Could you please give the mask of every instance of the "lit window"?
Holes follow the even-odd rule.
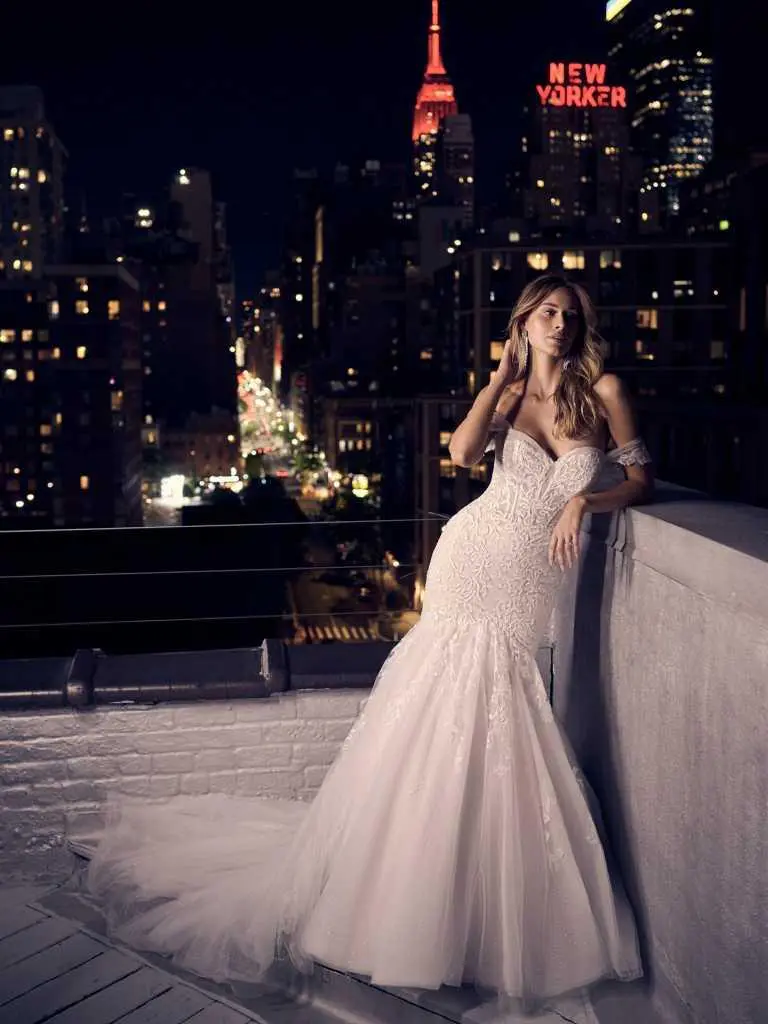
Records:
[[[142,304],[142,308],[144,312],[150,312],[151,310],[151,303],[150,301],[145,299]]]
[[[5,128],[3,132],[3,136],[5,141],[12,141],[14,137],[14,130],[11,128]]]
[[[621,254],[620,250],[602,250],[600,253],[600,269],[607,269],[609,268],[620,269],[622,264],[621,261]]]
[[[719,227],[720,231],[727,231],[730,227],[730,222],[726,219],[722,219],[719,223]]]
[[[504,341],[491,341],[490,350],[490,358],[494,361],[500,361],[502,356],[505,343]]]
[[[339,451],[341,452],[345,452],[346,450],[346,440],[344,439],[340,439],[338,443]]]
[[[123,390],[111,392],[111,407],[112,411],[118,411],[122,409],[123,399]]]
[[[544,180],[542,179],[537,179],[536,184],[538,188],[543,188],[545,184]]]
[[[12,263],[12,266],[14,270],[20,270],[21,268],[21,262],[22,262],[19,258],[15,258]]]
[[[22,342],[29,342],[33,340],[34,336],[34,330],[26,329],[21,331],[21,338]]]
[[[432,349],[422,349],[420,353],[420,359],[423,361],[431,361],[433,357]]]
[[[450,459],[440,459],[439,464],[439,475],[444,478],[454,478],[456,475],[456,467]]]
[[[108,300],[108,320],[115,320],[119,318],[120,310],[120,304],[119,300],[112,299],[114,300]]]
[[[86,346],[80,345],[82,346],[77,346],[76,351],[76,357],[79,359],[85,359],[87,355],[87,350]]]
[[[641,328],[658,329],[658,310],[654,308],[643,308],[636,310],[636,325]]]
[[[33,272],[33,262],[28,260],[24,260],[22,266],[24,272],[29,273]]]
[[[54,421],[57,426],[61,426],[63,418],[61,412],[55,414]]]
[[[528,266],[535,270],[542,271],[547,269],[549,264],[548,254],[544,252],[529,252],[527,255],[527,260]]]
[[[167,302],[164,300],[159,300],[157,306],[158,310],[162,312],[166,310],[167,308]]]
[[[583,251],[567,251],[563,253],[562,261],[564,270],[581,270],[585,268],[585,255]]]
[[[89,305],[87,300],[76,300],[75,305],[75,310],[78,315],[89,315]]]
[[[25,375],[27,382],[34,382],[35,378],[35,370],[27,370]]]
[[[0,329],[0,343],[9,343],[15,341],[16,334],[15,330],[9,329]]]
[[[75,280],[79,291],[83,293],[88,293],[89,289],[88,279],[84,277],[79,277]]]
[[[18,174],[19,178],[24,179],[28,179],[30,176],[30,172],[28,168],[18,168]]]
[[[441,431],[439,437],[439,443],[441,447],[446,447],[450,444],[451,432],[447,431]]]
[[[3,372],[3,379],[10,381],[15,381],[18,376],[17,370],[13,368],[6,368]]]
[[[295,296],[295,301],[298,302],[302,302],[304,298],[303,294],[298,292]]]
[[[60,312],[60,306],[58,300],[53,300],[49,302],[48,307],[49,315],[50,319],[58,319]]]
[[[49,424],[41,424],[39,428],[39,432],[41,436],[50,436],[52,433],[52,426]]]
[[[61,355],[61,351],[59,347],[54,347],[51,352],[51,358],[56,360],[60,359]]]
[[[37,177],[38,183],[45,183],[48,179],[48,175],[46,171],[40,168],[37,173]]]
[[[89,477],[86,475],[80,475],[80,489],[84,491],[89,489],[90,483]]]

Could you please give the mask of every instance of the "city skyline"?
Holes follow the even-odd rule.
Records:
[[[180,166],[198,166],[211,171],[217,196],[228,204],[239,291],[252,293],[258,276],[276,260],[281,216],[293,168],[375,159],[409,164],[414,101],[423,76],[432,3],[395,1],[372,29],[368,12],[350,9],[344,22],[328,25],[322,12],[308,10],[298,31],[288,11],[269,10],[253,37],[234,35],[226,18],[205,27],[184,26],[176,39],[164,39],[161,29],[135,38],[127,27],[108,48],[60,49],[55,19],[44,24],[35,62],[20,52],[4,63],[3,84],[29,82],[43,89],[49,116],[69,153],[66,180],[68,201],[75,207],[84,198],[92,215],[110,212],[121,190],[142,195],[160,192]],[[472,116],[480,146],[479,185],[482,199],[500,181],[518,140],[521,111],[543,60],[582,55],[599,55],[603,5],[594,2],[579,14],[565,6],[557,19],[531,9],[467,11],[453,0],[442,0],[443,57],[455,84],[459,108]],[[515,42],[520,34],[536,39],[535,56]],[[371,114],[361,118],[361,105]]]

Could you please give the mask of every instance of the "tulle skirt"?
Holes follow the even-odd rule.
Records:
[[[598,808],[551,709],[535,659],[491,626],[444,624],[427,616],[391,651],[366,705],[312,802],[216,795],[180,798],[162,805],[111,795],[105,828],[89,870],[88,887],[102,905],[113,934],[134,947],[166,954],[182,967],[217,981],[261,981],[276,959],[288,958],[301,971],[311,971],[313,961],[368,976],[375,985],[430,988],[468,983],[527,1000],[547,998],[582,988],[605,976],[629,980],[642,975],[634,921],[619,880],[607,862]]]

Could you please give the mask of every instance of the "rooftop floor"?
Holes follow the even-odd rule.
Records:
[[[101,916],[78,892],[71,882],[61,886],[21,885],[0,888],[0,1024],[192,1024],[336,1024],[340,1022],[382,1024],[516,1024],[523,1021],[539,1024],[663,1024],[650,1008],[640,985],[605,984],[595,990],[592,1007],[575,1003],[534,1017],[499,1011],[492,1003],[482,1004],[475,990],[445,987],[439,991],[377,988],[359,976],[345,975],[319,964],[313,977],[297,976],[280,985],[239,986],[234,990],[191,975],[150,954],[140,955],[108,939]]]

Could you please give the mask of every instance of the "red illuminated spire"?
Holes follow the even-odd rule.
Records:
[[[432,0],[432,18],[429,31],[428,60],[424,78],[416,100],[412,136],[414,143],[423,135],[436,133],[444,116],[457,113],[454,90],[443,63],[441,52],[441,30],[439,12],[439,0]]]

